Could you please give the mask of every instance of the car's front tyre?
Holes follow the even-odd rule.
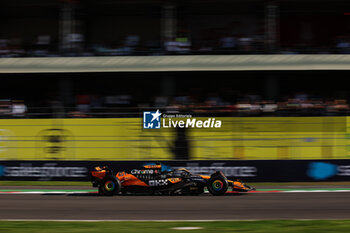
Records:
[[[216,196],[225,194],[228,188],[228,182],[225,176],[218,172],[218,173],[213,174],[207,183],[207,188],[208,190],[211,194]]]

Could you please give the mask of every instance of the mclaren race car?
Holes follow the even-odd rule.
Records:
[[[121,171],[115,173],[111,169],[106,166],[102,167],[95,167],[91,173],[91,179],[93,187],[98,187],[99,194],[109,196],[120,194],[134,194],[138,193],[145,194],[174,195],[198,195],[204,193],[206,187],[212,195],[224,195],[229,188],[232,188],[232,191],[245,192],[256,189],[250,187],[238,180],[228,180],[222,172],[218,171],[214,173],[210,176],[193,174],[184,168],[172,169],[170,167],[157,163],[155,164],[147,164],[138,169],[134,169],[129,172]]]

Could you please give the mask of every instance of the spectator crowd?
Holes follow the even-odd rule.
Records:
[[[163,41],[156,39],[146,41],[142,41],[140,35],[128,35],[122,40],[114,43],[92,42],[90,43],[86,42],[82,34],[69,34],[65,40],[67,42],[65,46],[61,46],[48,35],[39,35],[30,43],[25,43],[19,38],[0,38],[0,58],[19,57],[50,57],[73,56],[121,56],[144,55],[174,55],[179,54],[183,55],[190,54],[267,54],[350,54],[350,40],[349,36],[343,35],[335,38],[333,44],[328,46],[317,47],[304,44],[296,44],[293,46],[287,46],[271,47],[263,35],[236,35],[232,33],[222,33],[213,37],[198,37],[194,40],[188,32],[175,38]]]
[[[259,95],[249,94],[236,98],[236,101],[230,101],[213,93],[203,98],[193,95],[180,95],[173,97],[157,96],[153,97],[149,103],[142,102],[138,102],[130,95],[101,96],[91,95],[77,95],[74,106],[63,106],[61,102],[57,101],[52,101],[52,106],[38,107],[28,107],[23,100],[16,100],[4,99],[0,100],[0,118],[16,118],[69,117],[132,117],[139,116],[140,112],[152,109],[160,109],[164,113],[191,113],[197,115],[202,115],[213,114],[219,116],[343,116],[350,115],[349,105],[346,99],[333,99],[308,96],[307,94],[300,94],[280,100],[263,100]]]

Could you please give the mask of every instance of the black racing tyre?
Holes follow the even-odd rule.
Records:
[[[207,185],[208,190],[211,194],[216,196],[225,194],[228,188],[228,184],[227,180],[224,176],[220,175],[214,175],[208,180]]]
[[[115,195],[119,193],[121,189],[121,185],[120,180],[115,177],[111,176],[106,176],[103,180],[99,189],[99,190],[103,195],[107,196],[111,196]]]

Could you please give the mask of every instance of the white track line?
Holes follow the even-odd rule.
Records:
[[[291,190],[287,191],[280,191],[282,192],[295,193],[299,193],[314,192],[350,192],[350,190]]]
[[[200,230],[204,228],[202,227],[173,227],[168,229],[177,230]]]

